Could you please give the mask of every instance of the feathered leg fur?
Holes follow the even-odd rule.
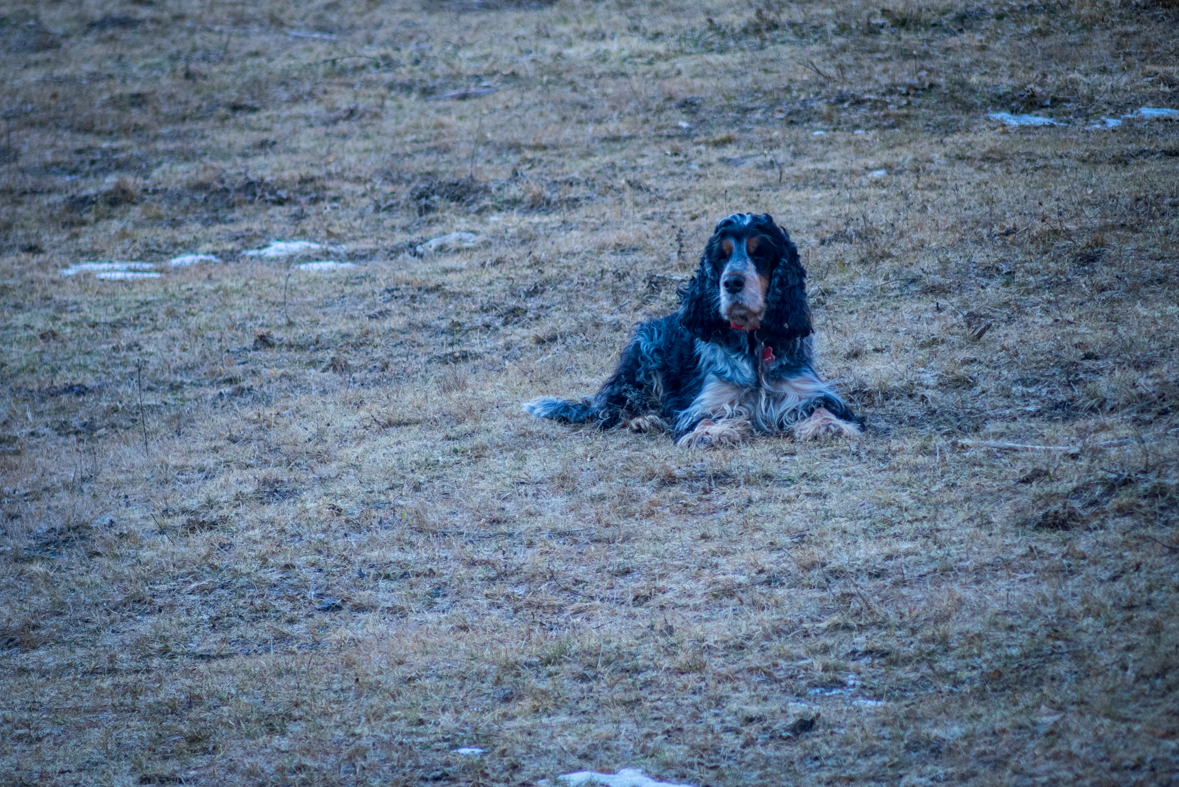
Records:
[[[651,431],[658,423],[645,416],[657,416],[660,422],[674,421],[675,414],[694,398],[700,384],[694,381],[697,362],[693,349],[694,339],[680,324],[675,314],[661,319],[640,324],[624,350],[614,371],[593,397],[575,401],[553,398],[543,398],[525,404],[523,409],[536,416],[569,423],[595,423],[603,429],[624,423],[637,431]]]

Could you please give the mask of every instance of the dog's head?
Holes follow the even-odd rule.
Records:
[[[706,341],[717,341],[733,330],[758,331],[758,336],[771,345],[812,333],[805,292],[805,273],[794,245],[769,214],[732,214],[718,224],[703,253],[698,271],[682,293],[680,320],[689,331]]]

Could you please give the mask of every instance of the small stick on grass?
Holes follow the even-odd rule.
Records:
[[[142,392],[142,359],[139,359],[136,366],[137,378],[138,407],[145,454],[149,453],[148,439],[147,434]]]
[[[832,78],[819,69],[811,59],[801,61],[801,64],[821,77],[826,80],[830,80]]]
[[[288,263],[286,273],[284,280],[283,295],[283,310],[285,322],[289,328],[293,323],[289,316],[287,305],[287,294],[290,277],[294,266],[293,260]]]
[[[1028,450],[1059,451],[1072,455],[1079,454],[1082,450],[1082,446],[1058,446],[1023,444],[1000,441],[958,439],[953,442],[958,445],[966,448],[975,447],[993,448],[1000,450]],[[1102,442],[1088,445],[1089,448],[1105,448],[1125,445],[1134,441],[1127,439],[1121,439]]]
[[[307,67],[329,63],[334,63],[346,59],[364,59],[376,62],[378,70],[383,67],[383,62],[380,58],[369,56],[355,55],[346,55],[333,57],[320,60],[306,62],[300,65],[300,67]]]
[[[975,440],[954,440],[956,444],[965,447],[977,447],[992,448],[1000,450],[1032,450],[1059,451],[1071,454],[1079,453],[1081,449],[1075,446],[1056,446],[1021,444],[1001,441]]]
[[[1170,551],[1175,552],[1179,552],[1179,545],[1169,545],[1151,536],[1145,536],[1146,539],[1155,543],[1161,546]]]
[[[476,158],[479,148],[479,139],[482,133],[482,119],[480,115],[472,143],[472,148],[470,157],[468,179],[474,181],[474,170]]]

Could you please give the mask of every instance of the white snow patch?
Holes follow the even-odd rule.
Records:
[[[816,130],[812,132],[813,137],[814,136],[821,136],[826,135],[827,132],[823,130]]]
[[[455,754],[474,756],[482,755],[487,750],[477,747],[459,747],[451,752]]]
[[[1091,124],[1088,128],[1093,129],[1106,129],[1115,128],[1121,126],[1123,123],[1122,119],[1103,117]]]
[[[693,787],[692,785],[667,783],[657,781],[643,774],[642,770],[631,768],[622,768],[615,774],[606,774],[588,771],[579,772],[562,775],[555,777],[558,783],[572,787],[581,787],[591,785],[602,785],[606,787]],[[541,784],[548,784],[547,780]]]
[[[1156,108],[1142,107],[1135,112],[1122,117],[1139,117],[1145,119],[1170,118],[1179,118],[1179,110],[1167,108]]]
[[[885,701],[867,698],[860,698],[852,701],[852,704],[861,707],[879,707],[885,705]]]
[[[184,267],[203,262],[220,262],[219,258],[214,255],[208,254],[187,254],[172,258],[168,263],[170,267]]]
[[[866,130],[862,129],[857,129],[853,131],[853,134],[859,135],[860,134],[867,134]]]
[[[324,260],[320,261],[314,261],[300,264],[297,266],[300,270],[318,272],[322,272],[349,269],[354,269],[358,267],[355,263],[347,262],[341,262],[333,260]]]
[[[878,170],[870,171],[867,175],[871,178],[882,178],[888,175],[887,170],[880,169]]]
[[[1010,126],[1046,126],[1055,125],[1062,126],[1067,124],[1049,118],[1025,114],[1021,115],[1014,115],[1004,112],[989,113],[987,117]],[[1172,118],[1179,118],[1179,109],[1142,107],[1135,111],[1121,116],[1123,118],[1155,119]],[[1122,125],[1122,119],[1103,117],[1088,126],[1089,129],[1114,128]]]
[[[453,252],[480,248],[490,244],[489,240],[474,233],[460,231],[437,237],[426,242],[416,247],[417,254]]]
[[[815,688],[808,689],[807,694],[814,696],[835,696],[847,694],[847,689],[841,688],[823,688],[817,687]]]
[[[1130,113],[1122,115],[1120,119],[1116,118],[1103,117],[1091,124],[1088,128],[1093,129],[1107,129],[1119,127],[1123,124],[1123,119],[1131,119],[1135,118],[1148,120],[1153,119],[1179,118],[1179,110],[1167,108],[1159,108],[1143,107]]]
[[[1000,112],[996,113],[990,113],[986,116],[993,120],[999,121],[1010,126],[1039,126],[1064,125],[1049,118],[1025,114],[1015,115],[1005,112]]]
[[[151,271],[156,267],[153,263],[133,261],[118,261],[114,262],[88,262],[76,263],[60,270],[60,274],[67,277],[86,272],[94,273],[101,278],[113,278],[103,274],[138,271]],[[113,277],[117,278],[133,278],[131,277]]]
[[[240,256],[272,258],[290,256],[309,251],[322,249],[323,245],[307,241],[293,241],[287,242],[277,241],[264,248],[243,251]]]
[[[310,31],[292,30],[287,32],[289,37],[296,38],[319,39],[324,40],[337,40],[337,36],[333,34],[323,33]]]
[[[94,278],[104,280],[129,280],[159,278],[163,275],[157,272],[131,271],[108,271],[96,273]]]

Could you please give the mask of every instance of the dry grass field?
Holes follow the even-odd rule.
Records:
[[[7,785],[531,785],[571,771],[638,768],[661,781],[713,786],[800,784],[1167,784],[1179,779],[1179,119],[1131,117],[1140,107],[1179,108],[1179,8],[1173,2],[790,3],[470,0],[6,2],[0,8],[0,783]],[[679,451],[667,436],[572,428],[529,418],[519,404],[538,395],[588,395],[610,370],[634,322],[670,311],[716,220],[734,211],[770,212],[792,233],[808,269],[821,367],[869,424],[863,439],[812,444],[763,437],[737,449]],[[59,271],[79,261],[155,262],[158,277],[116,281]],[[325,248],[287,257],[242,256],[242,251],[300,239]],[[1058,125],[1009,128],[987,114],[1044,115]],[[460,230],[471,248],[418,248]],[[180,268],[167,260],[196,252],[220,258]],[[328,259],[356,266],[315,272],[297,264]]]

